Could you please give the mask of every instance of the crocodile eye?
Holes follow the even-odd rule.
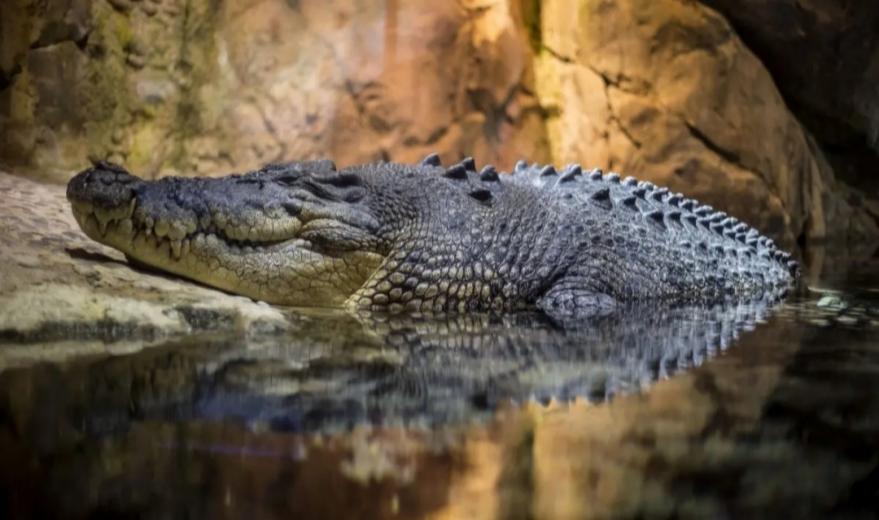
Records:
[[[315,180],[321,183],[331,185],[339,188],[356,187],[363,186],[364,184],[363,180],[359,175],[348,173],[335,173],[335,172],[329,175],[316,176]]]
[[[290,186],[296,183],[301,177],[301,175],[286,174],[284,175],[278,176],[274,178],[274,181],[285,186]]]
[[[347,202],[352,203],[360,201],[366,194],[366,190],[361,188],[354,188],[347,190],[343,196],[343,199]]]

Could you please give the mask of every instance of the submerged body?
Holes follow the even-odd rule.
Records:
[[[572,166],[560,172],[548,166],[518,164],[512,175],[499,175],[490,165],[477,172],[471,159],[445,169],[433,155],[418,165],[374,164],[337,170],[329,160],[270,165],[256,172],[222,178],[170,178],[144,182],[115,165],[102,163],[75,176],[67,188],[77,222],[91,238],[118,249],[138,262],[235,293],[277,304],[419,311],[512,310],[536,307],[555,314],[588,314],[623,301],[648,300],[706,302],[757,297],[782,292],[796,277],[797,265],[770,240],[734,218],[652,184]]]

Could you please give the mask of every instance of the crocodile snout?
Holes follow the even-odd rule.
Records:
[[[107,162],[100,162],[92,167],[78,174],[69,182],[67,190],[67,199],[73,203],[88,204],[103,209],[111,209],[129,205],[134,195],[134,189],[143,181],[128,173],[123,167]]]
[[[102,235],[106,233],[108,224],[128,219],[132,214],[136,201],[136,189],[144,182],[117,165],[106,162],[100,162],[92,167],[76,175],[69,183],[67,189],[67,197],[71,204],[74,215],[83,227],[91,219]]]

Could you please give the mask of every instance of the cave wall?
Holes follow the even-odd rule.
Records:
[[[816,138],[833,164],[835,172],[845,180],[879,194],[879,65],[879,3],[874,0],[802,0],[795,2],[783,0],[701,0],[728,18],[746,45],[757,53],[773,77],[792,111]]]
[[[699,3],[672,0],[468,0],[436,2],[424,0],[349,1],[287,0],[14,0],[0,5],[0,168],[37,179],[62,182],[96,158],[120,162],[141,176],[225,174],[280,160],[331,157],[340,165],[377,160],[414,161],[435,150],[448,162],[467,155],[508,168],[519,158],[554,163],[580,162],[646,178],[694,196],[745,219],[784,242],[830,237],[861,241],[878,237],[879,207],[861,192],[839,181],[823,147],[792,113],[772,76],[720,13]]]
[[[94,157],[119,161],[142,176],[218,174],[287,159],[331,156],[339,165],[383,159],[412,161],[437,148],[449,160],[470,152],[487,161],[520,155],[546,160],[540,105],[526,87],[530,62],[515,11],[504,6],[487,10],[451,2],[300,1],[120,0],[93,2],[72,0],[52,3],[40,14],[35,2],[20,10],[4,8],[4,20],[28,14],[29,34],[20,36],[18,49],[5,50],[3,103],[2,120],[6,136],[0,157],[12,170],[62,181]],[[50,38],[41,35],[55,26],[49,19],[63,19],[67,33]]]

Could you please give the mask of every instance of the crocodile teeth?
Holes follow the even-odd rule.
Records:
[[[168,235],[170,227],[169,221],[164,219],[160,219],[155,222],[154,228],[154,232],[157,237],[164,237]]]
[[[169,227],[167,235],[169,239],[174,240],[180,240],[184,238],[187,234],[187,224],[182,223],[178,222],[172,222]]]
[[[179,260],[181,258],[182,246],[182,241],[178,239],[179,240],[171,240],[169,241],[172,253],[172,255],[175,260]]]
[[[93,211],[93,215],[96,220],[101,234],[105,236],[107,229],[108,225],[112,219],[112,216],[110,211],[99,208],[95,208]]]
[[[130,218],[126,218],[122,220],[117,224],[117,231],[122,234],[126,237],[131,237],[133,230],[133,223]]]
[[[111,219],[107,217],[105,213],[101,212],[96,212],[95,217],[98,224],[99,229],[102,236],[106,236],[107,229]]]

